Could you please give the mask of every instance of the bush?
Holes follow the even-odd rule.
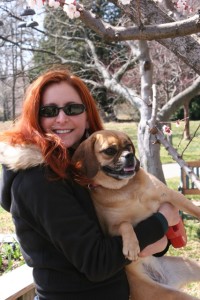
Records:
[[[189,105],[189,119],[192,120],[200,120],[200,96],[195,96],[191,101]],[[184,111],[183,107],[181,107],[174,113],[171,119],[171,120],[175,120],[180,119],[180,120],[184,118]]]
[[[4,242],[0,244],[0,275],[1,275],[5,272],[9,271],[23,264],[24,262],[20,249],[19,244],[17,241],[14,241],[11,243]]]

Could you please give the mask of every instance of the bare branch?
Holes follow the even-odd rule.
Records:
[[[130,54],[130,55],[125,63],[123,64],[122,65],[118,70],[116,70],[114,75],[113,76],[114,79],[118,81],[120,81],[125,72],[129,69],[138,61],[138,57],[132,58],[132,54]]]
[[[200,32],[200,19],[198,14],[185,20],[177,21],[172,20],[168,23],[162,24],[149,25],[145,25],[142,29],[137,26],[131,26],[127,28],[122,26],[118,27],[118,26],[114,27],[107,23],[103,22],[101,18],[96,18],[94,14],[82,8],[81,15],[81,19],[85,24],[87,26],[96,32],[100,36],[106,40],[110,41],[145,40],[155,40],[167,38],[172,38],[184,36],[189,35]]]
[[[163,121],[164,120],[168,121],[169,118],[172,113],[172,112],[176,111],[179,107],[185,103],[189,103],[193,97],[199,94],[200,92],[200,77],[198,77],[191,86],[190,86],[182,92],[177,95],[169,100],[162,108],[158,113],[158,119]]]
[[[154,124],[155,125],[157,117],[157,95],[156,86],[154,83],[152,86],[152,115],[151,120],[152,124]]]
[[[185,148],[183,150],[181,155],[182,157],[184,153],[194,138],[200,127],[200,124],[199,124],[192,137],[189,141]]]
[[[200,60],[199,62],[200,44],[191,36],[187,36],[195,33],[200,32],[200,18],[199,14],[187,19],[179,21],[176,21],[159,8],[153,0],[140,0],[140,9],[143,21],[142,26],[138,21],[138,16],[136,0],[131,1],[130,5],[120,5],[118,0],[111,0],[115,5],[119,6],[124,13],[133,23],[138,24],[135,28],[134,26],[126,28],[122,26],[118,27],[114,27],[109,24],[104,22],[99,18],[94,18],[96,16],[82,8],[81,15],[81,19],[87,26],[95,31],[101,37],[110,41],[135,40],[156,40],[171,51],[193,69],[196,73],[200,75]]]

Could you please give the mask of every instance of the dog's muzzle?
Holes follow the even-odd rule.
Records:
[[[113,166],[107,165],[102,167],[103,172],[107,175],[117,179],[122,179],[135,176],[136,170],[137,161],[133,153],[126,151],[125,153],[124,151],[118,160]]]

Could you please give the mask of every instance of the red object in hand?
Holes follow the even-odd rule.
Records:
[[[167,232],[166,235],[168,239],[171,243],[174,248],[179,248],[184,247],[187,243],[187,237],[183,222],[181,218],[178,224],[169,227]]]

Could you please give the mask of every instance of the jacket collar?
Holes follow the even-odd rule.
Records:
[[[33,145],[11,145],[7,143],[1,142],[0,143],[0,164],[6,165],[5,166],[9,169],[15,171],[17,171],[21,169],[25,169],[37,166],[44,163],[44,159],[40,150],[37,146]]]

